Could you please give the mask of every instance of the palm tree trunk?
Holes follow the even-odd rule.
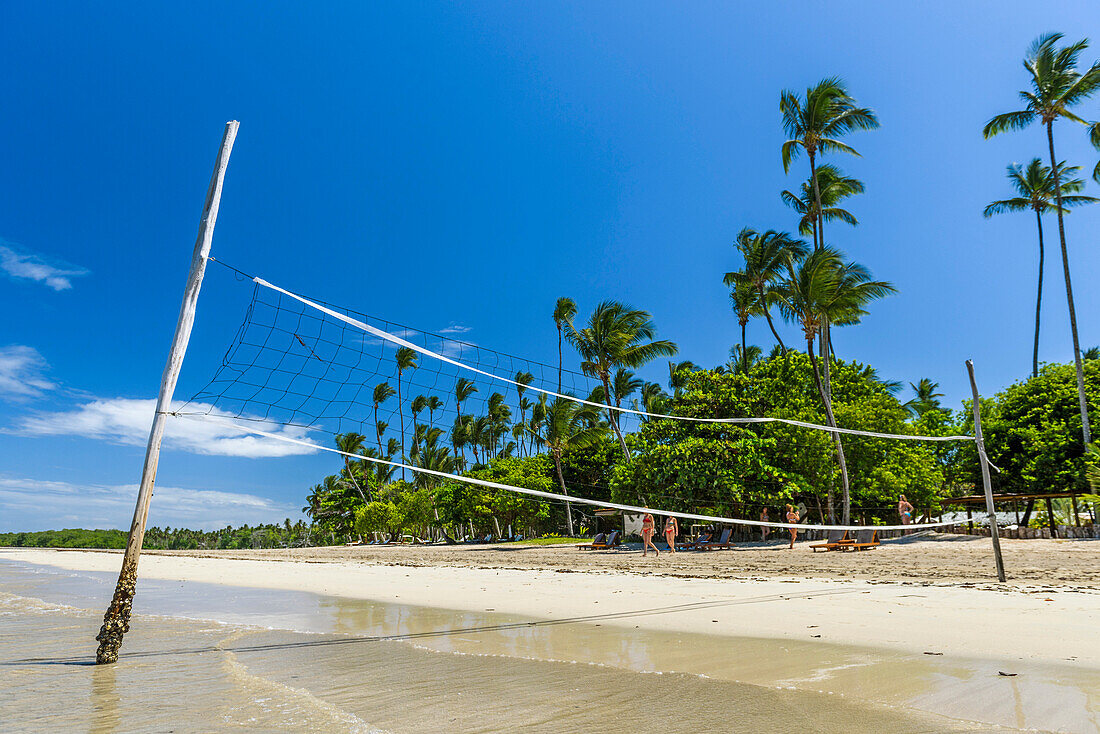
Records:
[[[403,417],[403,405],[401,385],[401,371],[399,368],[397,379],[397,391],[399,403],[398,409],[400,422],[401,438],[402,464],[407,463],[405,452],[405,437]],[[402,479],[405,480],[405,470],[402,466]]]
[[[344,457],[346,470],[351,481],[361,498],[366,502],[370,501],[364,493],[354,476],[351,466],[350,461],[348,457]]]
[[[605,389],[605,397],[608,407],[608,414],[611,425],[617,437],[624,454],[624,459],[629,461],[630,454],[617,421],[613,415],[613,411],[611,407],[610,397],[611,393],[608,377],[601,375],[602,382]]]
[[[743,374],[747,374],[748,370],[748,364],[746,348],[746,328],[747,320],[742,319],[740,324],[741,328],[742,363],[742,368]]]
[[[783,354],[785,357],[787,351],[786,347],[774,326],[774,324],[770,316],[770,309],[765,307],[764,312],[765,318],[772,333],[780,347]],[[764,305],[765,298],[763,288],[761,287],[758,289],[762,305]]]
[[[1079,398],[1079,407],[1082,420],[1082,429],[1083,441],[1087,446],[1091,441],[1091,436],[1081,354],[1079,344],[1077,325],[1066,242],[1064,230],[1060,176],[1055,154],[1052,127],[1052,121],[1047,121],[1048,142],[1054,181],[1057,207],[1056,211],[1058,223],[1060,243],[1070,322]]]
[[[833,435],[838,463],[841,472],[842,488],[842,520],[841,524],[845,525],[849,524],[850,514],[850,491],[845,456],[840,434],[834,432]],[[817,387],[825,408],[828,425],[833,429],[837,427],[830,400],[822,382],[812,341],[807,339],[807,350],[810,358]]]
[[[811,176],[815,198],[816,206],[815,219],[817,223],[815,227],[817,237],[815,241],[815,250],[823,247],[823,232],[821,211],[822,209],[819,185],[816,175],[816,168],[815,151],[810,150],[808,153],[811,169]]]
[[[564,495],[568,496],[568,491],[564,482],[561,465],[560,452],[556,450],[552,452],[554,460],[556,472],[560,487]],[[574,536],[574,528],[571,507],[571,503],[566,500],[567,527],[570,538]]]
[[[559,356],[558,379],[558,393],[561,394],[562,390],[562,372],[563,368],[562,345],[562,331],[561,324],[557,323],[558,337],[558,348]]]
[[[1039,253],[1037,299],[1033,351],[1033,376],[1037,376],[1038,372],[1038,357],[1040,332],[1041,312],[1041,305],[1044,271],[1044,263],[1045,255],[1042,224],[1041,221],[1041,213],[1036,211],[1038,231]]]

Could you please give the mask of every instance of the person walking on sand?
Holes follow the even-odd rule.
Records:
[[[658,558],[659,556],[659,550],[653,542],[653,537],[655,533],[655,522],[653,516],[647,511],[644,516],[642,521],[641,534],[643,541],[643,557],[647,555],[647,547],[652,546]]]
[[[768,508],[764,507],[762,510],[759,518],[761,522],[770,522]],[[767,525],[761,526],[761,532],[762,542],[766,542],[770,529]]]
[[[798,523],[800,519],[799,512],[790,504],[786,504],[786,519],[788,523]],[[792,549],[797,536],[798,529],[794,528],[789,528],[790,536],[790,544],[789,548]]]
[[[903,525],[909,525],[911,522],[912,515],[914,508],[906,499],[905,495],[899,495],[898,510]],[[904,535],[908,531],[903,531]]]
[[[676,538],[679,534],[678,529],[678,522],[676,518],[672,516],[669,516],[665,524],[664,532],[667,544],[668,544],[669,552],[674,553],[676,552],[675,546]]]

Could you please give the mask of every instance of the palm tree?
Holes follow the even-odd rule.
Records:
[[[520,410],[520,421],[522,424],[525,420],[525,394],[527,387],[533,380],[533,374],[521,370],[516,373],[514,379],[516,383],[517,399],[517,404]]]
[[[668,402],[671,398],[658,383],[652,383],[646,382],[642,387],[640,393],[640,409],[649,414],[667,414]],[[643,418],[645,421],[649,418]]]
[[[1055,178],[1050,168],[1043,166],[1039,158],[1033,158],[1025,169],[1014,163],[1007,167],[1008,177],[1019,196],[993,202],[984,209],[984,215],[987,219],[995,214],[1033,210],[1037,221],[1039,252],[1037,297],[1033,351],[1033,376],[1037,375],[1041,309],[1045,253],[1042,223],[1042,215],[1055,209]],[[1084,189],[1084,182],[1078,178],[1061,181],[1062,207],[1071,207],[1098,201],[1093,197],[1074,195]],[[1081,167],[1067,166],[1062,161],[1059,165],[1061,176],[1073,176]]]
[[[864,184],[857,179],[845,175],[833,164],[824,164],[817,167],[817,181],[821,193],[822,209],[818,210],[812,179],[802,183],[798,195],[786,190],[781,193],[781,197],[787,205],[801,215],[799,226],[799,235],[813,235],[815,247],[819,241],[817,224],[819,219],[826,221],[840,221],[853,226],[858,224],[856,217],[848,211],[836,205],[845,198],[864,192]]]
[[[685,360],[678,363],[668,362],[669,376],[669,386],[673,393],[673,397],[678,399],[686,381],[680,371],[695,371],[699,368],[691,360]]]
[[[385,424],[379,423],[378,418],[378,407],[396,394],[395,390],[385,382],[377,384],[373,391],[373,405],[374,419],[378,441],[378,447],[380,454],[383,451],[381,442],[381,438],[385,429]]]
[[[645,383],[642,379],[638,378],[633,371],[623,368],[618,368],[612,382],[612,388],[616,407],[621,407],[623,400],[642,388]],[[619,419],[618,411],[614,416],[617,423]]]
[[[400,420],[401,440],[401,449],[402,463],[406,463],[405,433],[402,390],[402,375],[405,370],[416,369],[418,355],[414,350],[408,347],[401,347],[396,351],[395,359],[397,370],[397,383],[398,411]],[[404,469],[402,469],[402,478],[405,478]]]
[[[364,494],[363,490],[356,479],[352,465],[347,454],[360,454],[363,450],[367,437],[355,432],[349,432],[335,435],[335,441],[337,449],[344,454],[345,471],[349,479],[364,502],[370,502],[368,494]]]
[[[454,395],[456,403],[456,413],[460,418],[462,415],[462,403],[468,399],[473,394],[479,390],[472,381],[466,378],[459,378],[456,382],[454,388]]]
[[[724,282],[728,287],[735,288],[742,285],[756,292],[759,310],[765,317],[772,333],[785,354],[786,349],[769,314],[774,302],[773,286],[783,277],[788,260],[804,258],[808,251],[805,242],[795,238],[787,233],[771,230],[761,233],[747,227],[741,230],[737,236],[735,245],[745,262],[743,270],[725,273]]]
[[[573,400],[558,397],[546,409],[542,427],[545,435],[536,435],[550,450],[553,459],[560,488],[564,495],[569,495],[562,473],[562,455],[567,450],[587,448],[597,442],[603,436],[603,428],[586,427],[590,411],[583,405]],[[574,531],[571,503],[566,501],[566,509],[568,533],[573,537]]]
[[[939,398],[945,396],[941,393],[936,392],[940,384],[927,378],[922,378],[916,383],[909,383],[916,396],[903,405],[915,417],[923,416],[926,412],[940,408]]]
[[[479,416],[470,420],[466,427],[466,436],[468,443],[472,449],[475,463],[480,464],[482,462],[478,452],[479,447],[484,448],[487,444],[491,430],[490,423],[488,416]],[[489,458],[486,455],[486,464]]]
[[[562,374],[563,370],[562,345],[563,330],[566,325],[571,323],[576,315],[577,311],[575,302],[570,297],[559,297],[556,302],[553,313],[553,317],[558,331],[558,348],[559,356],[558,379],[558,393],[562,393]]]
[[[434,412],[443,408],[445,403],[437,396],[433,395],[428,397],[426,406],[429,412],[429,421],[434,427]]]
[[[742,345],[737,345],[730,350],[730,360],[727,367],[731,373],[738,374],[747,374],[751,366],[760,360],[763,355],[761,348],[755,345],[750,345],[746,347]]]
[[[468,429],[470,420],[469,416],[456,415],[451,432],[451,442],[456,456],[460,456],[462,464],[465,465],[465,457],[464,450],[469,441],[469,433]]]
[[[414,433],[414,444],[418,439],[416,438],[419,427],[418,424],[418,417],[420,413],[427,409],[428,403],[427,397],[423,395],[419,395],[410,402],[410,410],[413,421]]]
[[[1091,441],[1088,411],[1064,226],[1062,189],[1060,184],[1061,174],[1055,153],[1053,130],[1054,121],[1061,118],[1087,125],[1085,121],[1071,112],[1069,108],[1085,100],[1100,87],[1100,62],[1095,62],[1084,74],[1077,71],[1078,56],[1088,47],[1088,40],[1082,40],[1061,49],[1055,45],[1064,37],[1059,33],[1050,33],[1039,37],[1032,45],[1024,60],[1024,66],[1030,76],[1031,89],[1019,92],[1026,104],[1024,109],[997,115],[990,120],[983,129],[983,135],[988,138],[1003,132],[1023,129],[1037,120],[1046,127],[1050,164],[1052,171],[1059,236],[1077,378],[1083,440],[1087,446]]]
[[[731,305],[738,318],[741,335],[741,355],[747,359],[746,326],[750,318],[765,309],[762,305],[758,294],[745,279],[737,278],[732,284],[730,292]],[[742,368],[747,372],[749,362],[745,361]],[[731,274],[727,272],[727,280]]]
[[[611,372],[614,368],[623,367],[638,369],[657,357],[676,355],[677,346],[669,340],[653,340],[657,330],[648,312],[631,308],[617,301],[604,301],[598,305],[591,315],[585,328],[577,331],[571,321],[566,324],[567,336],[582,358],[582,372],[600,380],[604,388],[609,420],[618,438],[625,457],[630,455],[620,429],[612,414],[611,401],[613,394],[610,386]]]
[[[871,280],[867,270],[856,263],[844,263],[840,252],[830,247],[824,247],[812,253],[799,264],[789,263],[789,279],[781,285],[778,292],[781,310],[785,317],[799,323],[803,330],[817,388],[825,410],[828,424],[832,429],[837,427],[833,410],[827,363],[824,380],[814,351],[814,340],[819,336],[823,338],[828,324],[847,325],[857,323],[866,312],[863,307],[873,299],[882,297],[895,290],[889,283]],[[843,524],[848,524],[850,517],[850,490],[843,445],[839,433],[832,433],[842,482]],[[830,491],[830,519],[834,521]]]
[[[880,126],[875,113],[867,108],[860,108],[848,93],[844,82],[835,76],[821,80],[815,87],[807,88],[804,100],[791,90],[781,92],[780,108],[783,127],[789,138],[782,146],[781,151],[784,171],[788,172],[792,161],[804,150],[809,157],[812,187],[818,215],[816,250],[824,247],[823,232],[821,183],[818,178],[816,161],[819,153],[843,152],[858,156],[858,152],[838,139],[855,130],[870,130]]]

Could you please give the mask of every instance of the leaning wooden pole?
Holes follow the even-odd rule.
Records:
[[[986,454],[981,424],[979,393],[976,384],[972,360],[967,360],[966,364],[972,389],[973,401],[973,412],[976,447],[980,465],[992,542],[994,552],[997,575],[1000,582],[1005,582],[1006,578],[999,539],[999,534],[993,500],[989,467],[989,462]]]
[[[167,363],[163,373],[151,428],[135,510],[119,577],[112,600],[105,614],[103,624],[97,638],[99,642],[96,659],[99,664],[116,662],[124,634],[128,631],[133,598],[135,592],[138,560],[144,537],[148,512],[157,470],[161,443],[175,388],[193,325],[196,307],[218,213],[224,177],[239,123],[232,121],[226,123],[220,148],[206,197],[183,300]]]

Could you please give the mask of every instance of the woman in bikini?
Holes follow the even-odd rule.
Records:
[[[767,507],[764,507],[759,518],[761,522],[770,522],[769,514]],[[766,542],[770,529],[767,525],[761,526],[762,542]]]
[[[800,516],[798,512],[791,504],[786,504],[786,519],[788,523],[798,523],[800,519]],[[798,530],[795,528],[790,528],[790,549],[793,549],[793,546],[796,539]]]
[[[912,505],[907,502],[905,495],[899,495],[898,510],[903,525],[909,525],[911,521],[912,513],[914,509]],[[907,531],[903,531],[904,535]]]
[[[655,531],[655,522],[652,514],[646,512],[643,518],[642,523],[641,533],[643,541],[643,556],[647,556],[647,547],[652,546],[657,556],[659,557],[659,550],[653,542],[653,538]]]
[[[665,524],[664,532],[669,551],[673,553],[676,552],[675,545],[676,538],[678,535],[678,522],[676,518],[672,516],[669,516]]]

